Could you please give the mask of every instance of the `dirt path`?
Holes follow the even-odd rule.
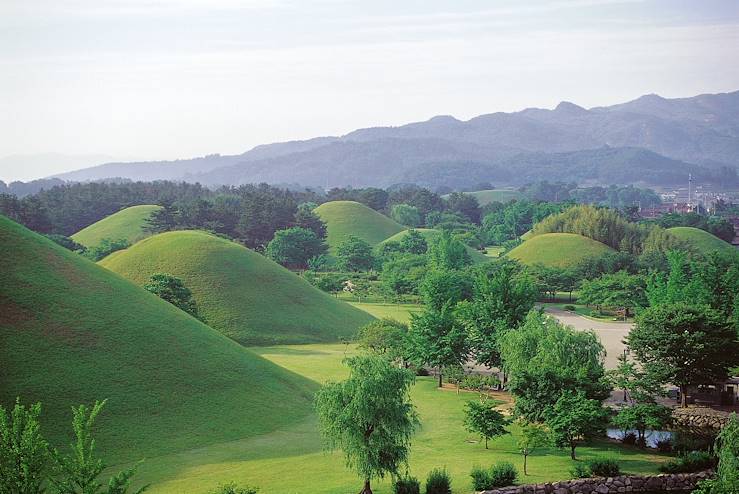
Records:
[[[552,307],[546,307],[545,311],[549,314],[557,318],[562,323],[573,327],[578,330],[594,330],[599,337],[607,352],[605,363],[606,369],[612,369],[616,367],[618,357],[623,354],[624,348],[623,339],[627,336],[634,324],[628,323],[597,321],[583,317],[579,315]]]

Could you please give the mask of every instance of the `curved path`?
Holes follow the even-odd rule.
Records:
[[[545,312],[555,317],[564,324],[571,326],[577,330],[594,330],[599,337],[606,350],[606,354],[605,365],[607,369],[612,369],[616,367],[618,362],[618,357],[623,354],[624,348],[623,340],[634,325],[630,323],[598,321],[586,318],[577,314],[552,307],[545,307]]]

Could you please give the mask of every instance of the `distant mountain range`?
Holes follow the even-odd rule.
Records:
[[[136,180],[171,179],[214,185],[237,185],[245,183],[291,183],[328,188],[335,186],[388,186],[399,183],[415,183],[426,186],[470,187],[483,181],[497,185],[519,185],[538,180],[564,180],[587,184],[617,184],[670,185],[686,182],[689,172],[699,181],[729,184],[736,181],[736,170],[739,165],[739,90],[731,93],[706,94],[688,98],[666,99],[656,95],[647,95],[623,104],[586,109],[569,102],[562,102],[553,110],[531,108],[513,113],[493,113],[462,121],[449,116],[438,116],[426,121],[401,126],[360,129],[340,137],[326,137],[258,146],[240,155],[229,156],[213,155],[185,160],[129,163],[109,163],[55,176],[64,180],[83,181],[118,177]]]

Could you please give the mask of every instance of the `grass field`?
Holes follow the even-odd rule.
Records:
[[[540,263],[547,266],[566,267],[576,265],[589,257],[596,257],[614,250],[604,244],[580,235],[568,233],[548,233],[531,237],[523,243],[510,251],[507,256],[516,259],[525,264],[530,265]]]
[[[181,231],[163,233],[146,239],[123,251],[115,252],[99,264],[141,285],[145,284],[153,273],[168,273],[180,278],[192,292],[202,314],[210,326],[242,344],[307,343],[325,341],[337,341],[342,337],[353,336],[358,328],[372,320],[370,316],[319,290],[300,277],[263,256],[236,243],[200,231]]]
[[[394,304],[368,303],[350,302],[350,304],[358,308],[367,312],[378,319],[385,318],[391,318],[406,323],[410,322],[410,313],[420,313],[423,309],[422,305],[410,304]]]
[[[332,251],[351,234],[364,240],[374,246],[391,236],[406,229],[406,227],[361,203],[350,201],[331,201],[323,204],[316,208],[315,212],[327,225],[327,243]]]
[[[254,438],[209,446],[196,450],[149,459],[140,468],[139,482],[153,482],[151,493],[202,494],[219,483],[231,481],[259,486],[262,494],[322,493],[339,494],[357,491],[362,487],[355,474],[345,468],[341,453],[323,453],[314,417],[279,431]],[[489,450],[485,450],[478,437],[465,432],[463,425],[463,407],[465,402],[477,398],[478,394],[436,389],[434,377],[418,378],[411,394],[420,416],[421,426],[413,440],[409,472],[423,480],[431,468],[446,467],[453,477],[454,493],[465,494],[472,492],[469,472],[474,464],[486,465],[503,460],[511,461],[520,469],[523,462],[515,447],[516,433],[491,441]],[[319,383],[343,378],[347,373],[340,361],[356,352],[354,346],[323,345],[263,347],[253,349],[265,358]],[[617,456],[626,472],[656,472],[657,464],[666,458],[603,441],[590,446],[578,447],[578,456],[584,459],[605,454]],[[573,464],[565,450],[544,449],[529,458],[530,474],[524,482],[533,482],[569,478],[569,470]],[[380,494],[391,493],[389,479],[373,484],[373,489]]]
[[[735,255],[739,255],[739,251],[735,247],[710,233],[700,229],[692,227],[674,227],[666,230],[677,238],[684,241],[702,254],[709,254],[716,251],[726,254]]]
[[[504,247],[500,246],[489,246],[487,247],[486,248],[485,255],[489,257],[496,258],[500,257],[504,249]]]
[[[521,199],[525,197],[520,191],[509,189],[491,189],[489,190],[485,190],[470,192],[466,192],[466,194],[476,197],[480,206],[482,206],[494,202],[508,202],[512,200]]]
[[[132,244],[146,237],[147,235],[143,228],[151,214],[162,207],[154,205],[140,205],[126,208],[111,215],[87,227],[72,235],[72,239],[88,248],[96,246],[104,239],[108,238],[112,240],[124,239],[128,241]]]
[[[490,260],[488,256],[479,251],[467,246],[465,246],[474,264],[489,262]],[[426,240],[429,245],[441,232],[439,230],[423,228],[414,229],[421,234]],[[384,240],[381,244],[386,242],[395,241],[399,242],[407,235],[409,230],[404,230]]]
[[[19,396],[24,403],[42,402],[42,430],[57,448],[65,448],[71,440],[71,406],[109,399],[99,421],[97,447],[108,460],[139,459],[282,430],[310,417],[312,395],[317,386],[313,382],[270,363],[172,306],[119,276],[0,216],[0,252],[4,253],[0,277],[0,403],[7,407]]]

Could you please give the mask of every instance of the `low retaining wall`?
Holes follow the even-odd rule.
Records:
[[[576,479],[551,483],[511,486],[482,492],[484,494],[612,494],[628,492],[648,493],[675,492],[691,492],[696,486],[699,481],[712,477],[713,471],[706,471],[689,474],[668,474],[648,476],[630,476],[624,475],[610,478],[594,478]]]
[[[705,428],[720,429],[727,424],[730,414],[724,411],[716,410],[704,407],[691,407],[687,408],[677,408],[672,411],[673,425],[680,427],[701,429]]]

